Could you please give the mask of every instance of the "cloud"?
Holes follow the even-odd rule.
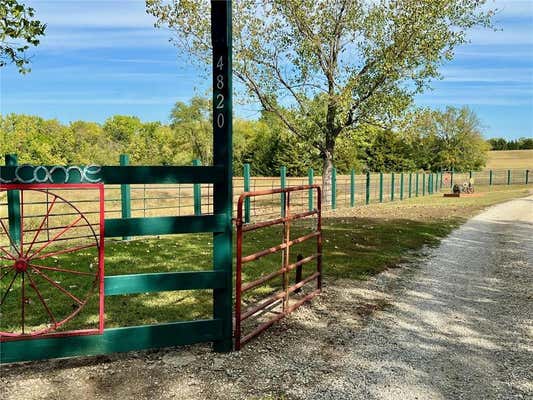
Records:
[[[155,21],[154,18],[146,13],[145,4],[145,0],[32,0],[27,3],[36,9],[37,17],[47,24],[51,29],[64,28],[129,28],[152,27]],[[46,5],[42,4],[46,1]]]
[[[464,67],[450,67],[443,67],[441,70],[444,82],[475,82],[502,83],[513,82],[531,84],[533,83],[533,68],[514,68],[510,67],[498,68],[482,68],[474,66],[468,68]]]
[[[177,101],[187,101],[189,97],[155,97],[151,98],[147,97],[125,98],[99,97],[101,98],[87,98],[82,94],[77,95],[79,96],[67,98],[52,98],[48,97],[44,98],[37,98],[33,97],[29,98],[11,98],[7,100],[4,100],[5,105],[12,104],[67,104],[90,105],[167,105],[175,103]]]

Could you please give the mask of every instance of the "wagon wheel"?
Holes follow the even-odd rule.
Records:
[[[61,196],[39,189],[20,189],[20,224],[15,224],[16,237],[6,214],[7,204],[0,205],[3,215],[0,214],[0,320],[5,320],[0,327],[0,338],[11,338],[41,335],[56,330],[76,316],[86,305],[98,284],[100,271],[99,262],[100,245],[97,234],[86,216],[70,201]],[[0,199],[2,194],[9,191],[0,187]],[[40,207],[41,212],[35,215],[35,209]]]

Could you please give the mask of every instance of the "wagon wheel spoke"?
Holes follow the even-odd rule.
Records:
[[[94,273],[85,272],[67,269],[47,266],[39,265],[31,263],[30,266],[38,269],[41,270],[41,269],[53,271],[70,273],[80,275],[94,276]]]
[[[0,305],[3,305],[6,298],[15,280],[19,273],[18,270],[15,274],[1,300],[0,301]]]
[[[0,280],[1,280],[6,276],[12,271],[14,270],[13,268],[9,267],[8,266],[8,270],[2,274],[1,278],[0,276]]]
[[[33,238],[29,247],[25,252],[25,256],[27,256],[32,249],[34,245],[46,222],[47,221],[57,199],[57,196],[54,196],[54,198],[51,203],[48,209],[47,210],[46,214],[43,218]]]
[[[29,266],[39,275],[48,282],[73,300],[81,306],[84,302],[71,293],[71,292],[64,288],[45,274],[41,271],[33,266]]]
[[[30,256],[28,258],[32,259],[34,257],[64,234],[71,229],[81,220],[82,220],[83,216],[79,216],[78,218],[63,229],[53,237],[53,238],[48,241]]]
[[[94,247],[99,247],[94,243],[89,245],[79,246],[67,249],[61,250],[54,252],[42,254],[37,257],[31,257],[32,260],[39,260],[58,255],[70,253],[89,248]]]
[[[15,260],[15,258],[11,253],[7,251],[4,247],[0,246],[0,250],[8,256],[9,257],[1,256],[0,255],[0,259],[7,260]]]
[[[28,278],[30,281],[30,286],[36,293],[40,301],[54,324],[54,326],[58,324],[55,317],[46,303],[42,295],[38,289],[37,286],[31,276],[31,274],[28,274]]]
[[[18,255],[19,257],[21,254],[8,231],[2,219],[0,219],[0,224],[8,238],[9,241],[12,247],[16,252]]]

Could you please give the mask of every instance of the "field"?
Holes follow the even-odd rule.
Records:
[[[513,198],[526,195],[529,189],[524,186],[496,186],[482,196],[474,198],[444,198],[439,194],[396,202],[327,211],[324,216],[324,265],[326,286],[339,278],[364,279],[412,257],[425,245],[434,245],[465,219],[484,207]],[[211,268],[211,234],[168,236],[160,238],[141,238],[129,241],[106,240],[106,275],[175,271],[205,270]],[[113,327],[181,320],[209,318],[212,312],[212,295],[209,290],[160,293],[110,297],[106,299],[106,327]],[[41,276],[33,276],[42,289],[42,296],[55,314],[63,315],[76,305],[67,295],[62,296],[49,282],[44,282]],[[251,233],[245,242],[244,255],[279,244],[281,240],[281,230],[272,228]],[[1,329],[16,330],[20,315],[13,306],[21,296],[19,283],[15,283],[2,311]],[[55,268],[60,257],[62,268],[76,270],[80,264],[89,265],[94,255],[87,250],[79,254],[64,254],[42,261],[44,267]],[[83,311],[74,319],[65,325],[63,329],[86,328],[94,327],[97,322],[97,303],[94,295]],[[249,281],[279,268],[280,254],[275,254],[267,257],[245,269],[245,281]],[[45,310],[36,294],[28,289],[26,305],[26,323],[36,327],[39,321],[46,320]],[[47,274],[56,282],[76,294],[85,290],[86,283],[80,282],[80,276],[75,274],[70,276],[48,269]],[[255,296],[263,296],[278,289],[280,282],[273,280],[271,284],[260,287],[250,293],[250,300]],[[296,245],[291,255],[312,253],[311,243]],[[302,224],[293,230],[294,237],[303,233],[309,226]],[[1,292],[5,293],[11,278],[2,281]]]
[[[488,155],[488,161],[485,170],[494,169],[528,169],[533,170],[533,150],[510,150],[506,151],[490,151]]]

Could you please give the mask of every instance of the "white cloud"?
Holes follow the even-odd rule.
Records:
[[[486,68],[472,67],[468,68],[460,67],[453,67],[452,66],[442,68],[441,71],[444,82],[473,82],[502,83],[511,82],[531,84],[533,83],[533,68],[514,68],[510,67],[506,68]]]
[[[130,28],[153,27],[154,18],[146,13],[144,0],[35,0],[27,2],[36,10],[37,17],[47,24],[51,29],[62,28]]]

